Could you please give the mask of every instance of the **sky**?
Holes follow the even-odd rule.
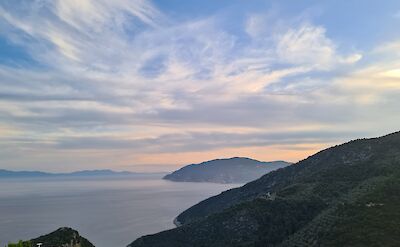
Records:
[[[281,160],[296,162],[324,148],[358,138],[379,136],[400,130],[400,1],[396,0],[313,0],[296,1],[282,0],[184,0],[1,0],[0,5],[0,168],[15,170],[39,170],[59,172],[87,169],[108,169],[147,172],[168,171],[187,164],[218,158],[244,156],[266,161]]]

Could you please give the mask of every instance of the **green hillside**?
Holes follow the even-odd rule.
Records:
[[[36,247],[38,243],[42,243],[42,247],[94,247],[94,245],[88,241],[88,240],[81,236],[79,234],[76,230],[67,227],[63,227],[53,232],[28,241],[19,241],[19,243],[12,243],[8,244],[8,247]]]
[[[177,219],[183,225],[179,228],[140,238],[132,243],[130,247],[145,246],[159,247],[178,246],[400,246],[400,132],[378,138],[357,140],[322,151],[298,163],[268,174],[240,188],[230,190],[201,202],[182,213]]]

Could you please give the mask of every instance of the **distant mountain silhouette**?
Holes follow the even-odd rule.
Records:
[[[142,237],[133,242],[129,247],[216,247],[225,246],[236,247],[265,246],[297,247],[338,246],[400,246],[400,131],[389,135],[378,138],[356,140],[324,150],[297,163],[267,174],[262,177],[239,188],[229,190],[201,202],[180,214],[176,220],[182,225],[177,228]]]
[[[28,177],[45,177],[66,176],[72,177],[87,176],[107,176],[126,175],[130,175],[137,174],[137,173],[122,171],[124,172],[118,172],[110,170],[89,170],[79,171],[68,173],[50,173],[38,171],[12,171],[1,169],[0,170],[0,178],[7,178]]]
[[[283,161],[263,162],[248,158],[234,157],[235,158],[223,159],[218,159],[205,162],[198,164],[194,164],[188,165],[172,173],[165,176],[164,179],[179,182],[203,182],[226,183],[245,183],[256,179],[267,173],[289,165],[291,164]]]

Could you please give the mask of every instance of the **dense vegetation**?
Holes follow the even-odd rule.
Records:
[[[29,241],[23,241],[21,240],[17,243],[10,243],[5,247],[32,247],[32,243]]]
[[[230,190],[201,202],[182,213],[177,219],[183,225],[175,229],[140,238],[131,244],[130,247],[147,246],[166,246],[289,246],[400,246],[400,132],[379,138],[357,140],[322,151],[298,163],[268,174],[240,188]]]
[[[16,244],[12,243],[8,243],[8,247],[36,247],[38,243],[43,243],[42,247],[94,247],[94,245],[84,238],[80,236],[77,231],[67,227],[63,227],[49,234],[27,241],[20,241]]]
[[[248,158],[234,157],[236,158],[222,159],[218,159],[205,162],[198,164],[194,164],[188,165],[172,173],[165,176],[164,179],[181,182],[203,182],[226,183],[245,183],[256,179],[269,172],[285,167],[291,163],[289,163],[282,161],[262,162]]]

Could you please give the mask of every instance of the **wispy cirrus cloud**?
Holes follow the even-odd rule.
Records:
[[[373,51],[344,47],[332,36],[327,28],[306,16],[280,16],[279,11],[246,13],[240,21],[232,21],[231,15],[219,12],[194,19],[177,19],[160,9],[156,3],[144,0],[138,1],[61,1],[21,1],[19,8],[7,1],[0,4],[0,35],[12,45],[29,54],[35,63],[22,66],[0,65],[0,124],[5,131],[0,140],[4,156],[10,157],[19,150],[45,153],[51,151],[64,155],[81,149],[79,164],[88,159],[93,163],[100,162],[92,153],[102,152],[109,154],[108,160],[121,164],[134,163],[134,159],[151,163],[149,156],[141,156],[142,152],[156,154],[218,151],[222,155],[233,156],[225,148],[257,148],[285,145],[287,149],[300,150],[296,145],[326,142],[338,142],[353,137],[384,132],[394,129],[397,122],[395,105],[400,103],[395,96],[399,85],[396,68],[399,57],[396,42],[379,45]],[[389,122],[380,125],[381,131],[376,131],[377,125],[372,120],[382,116]],[[29,162],[16,157],[14,163],[26,166]],[[60,158],[48,156],[46,166]],[[289,138],[283,138],[285,132],[294,134]],[[265,154],[259,153],[257,158],[266,158]],[[341,133],[334,139],[330,133]],[[319,136],[314,138],[310,128]],[[299,152],[296,157],[301,158],[304,153]]]

